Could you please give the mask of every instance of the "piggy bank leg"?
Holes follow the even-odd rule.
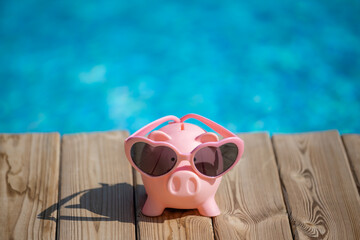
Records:
[[[212,217],[220,215],[220,211],[216,202],[215,201],[214,197],[211,197],[200,206],[198,208],[199,213],[204,216]]]
[[[142,209],[142,213],[147,216],[158,216],[162,214],[165,208],[161,203],[154,201],[151,197],[150,199],[149,195]]]

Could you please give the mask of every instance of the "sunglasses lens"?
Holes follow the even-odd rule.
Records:
[[[160,146],[154,147],[146,143],[142,142],[137,142],[132,146],[131,151],[131,156],[132,160],[139,169],[144,172],[152,176],[157,176],[164,175],[172,169],[176,163],[177,157],[176,153],[170,148],[165,146]]]
[[[235,143],[227,143],[219,147],[214,147],[210,146],[202,148],[198,151],[196,153],[194,157],[194,162],[195,166],[199,172],[207,176],[217,176],[221,174],[230,168],[235,162],[237,158],[238,154],[238,149]]]

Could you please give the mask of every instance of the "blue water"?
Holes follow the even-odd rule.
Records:
[[[62,133],[126,129],[132,132],[151,121],[168,114],[180,116],[190,112],[199,113],[218,122],[233,131],[242,132],[248,131],[291,132],[337,129],[343,133],[360,132],[360,0],[349,0],[257,1],[183,1],[79,1],[69,0],[59,1],[37,0],[18,1],[2,0],[0,4],[0,132],[36,132],[58,131]]]

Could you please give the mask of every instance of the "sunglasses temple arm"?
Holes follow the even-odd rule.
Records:
[[[220,134],[221,135],[226,138],[227,137],[235,137],[237,136],[222,126],[216,123],[211,120],[197,114],[191,114],[193,113],[189,114],[188,114],[180,118],[180,121],[183,122],[188,119],[191,118],[196,119],[202,122],[209,127]]]
[[[171,121],[178,122],[179,124],[180,120],[179,118],[175,116],[169,115],[156,120],[150,123],[137,131],[130,136],[130,137],[139,136],[143,136],[158,126],[167,121]]]

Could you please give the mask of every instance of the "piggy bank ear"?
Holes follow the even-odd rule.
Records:
[[[196,137],[195,140],[201,142],[201,143],[208,142],[216,142],[218,141],[218,137],[215,133],[211,132],[208,132],[204,133]]]
[[[148,135],[148,138],[154,141],[167,141],[171,139],[171,137],[167,134],[164,132],[162,131],[156,130],[152,132]]]

